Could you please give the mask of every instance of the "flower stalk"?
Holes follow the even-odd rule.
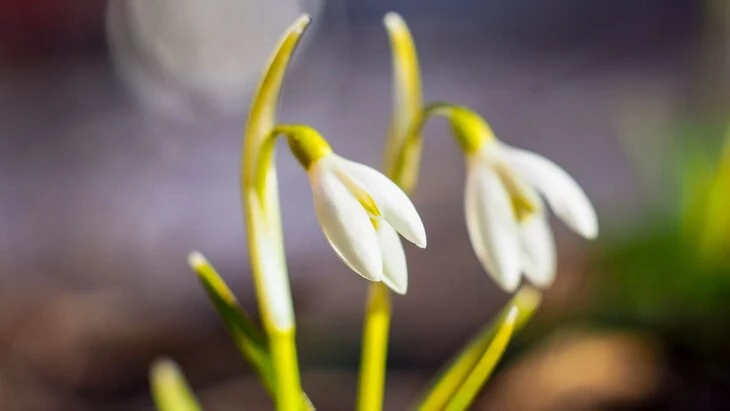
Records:
[[[363,338],[363,348],[360,369],[359,391],[357,409],[363,411],[378,410],[382,409],[385,384],[389,330],[391,318],[391,311],[390,290],[382,283],[373,283],[369,286]]]
[[[435,116],[444,116],[450,120],[458,143],[467,152],[475,152],[486,139],[493,138],[490,128],[479,117],[466,109],[446,103],[436,102],[423,107],[420,73],[415,45],[407,25],[397,13],[387,13],[384,22],[391,44],[393,71],[393,108],[384,159],[384,168],[388,177],[410,195],[415,188],[419,169],[422,141],[421,132],[428,118]],[[382,410],[382,394],[385,377],[391,308],[389,291],[376,283],[370,285],[364,322],[359,399],[359,410]]]
[[[421,82],[415,45],[407,25],[397,13],[388,13],[384,18],[384,25],[388,34],[392,52],[394,77],[393,82],[393,113],[390,120],[390,127],[384,155],[384,168],[388,177],[408,194],[409,190],[402,177],[402,173],[398,174],[394,172],[396,164],[401,157],[401,145],[411,129],[413,123],[421,114],[422,103]],[[373,283],[369,286],[363,329],[361,363],[358,396],[358,411],[382,411],[385,382],[389,334],[392,312],[389,290],[381,284]],[[417,163],[411,166],[417,168]]]
[[[390,138],[391,141],[399,140],[399,144],[391,143],[397,148],[387,166],[387,174],[408,193],[412,194],[416,187],[420,168],[420,160],[422,144],[422,131],[429,119],[435,117],[443,117],[448,119],[456,142],[467,156],[480,149],[484,143],[495,138],[490,126],[478,115],[467,108],[445,102],[435,102],[426,104],[415,113],[409,126],[404,129],[403,135],[398,138]]]

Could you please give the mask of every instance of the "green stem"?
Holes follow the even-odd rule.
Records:
[[[385,383],[389,331],[391,315],[390,292],[382,282],[370,283],[368,301],[366,311],[363,338],[357,410],[362,411],[377,411],[382,409]]]
[[[293,328],[286,331],[277,331],[270,333],[270,338],[269,342],[272,355],[278,361],[274,361],[274,369],[278,379],[277,404],[277,409],[282,410],[295,410],[302,409],[302,402],[303,394],[300,385],[300,378],[298,370],[296,345],[295,338],[295,332]]]
[[[416,49],[409,30],[402,18],[397,13],[388,13],[383,20],[388,34],[392,52],[394,102],[393,111],[390,122],[389,136],[386,142],[384,158],[384,168],[387,176],[403,188],[402,173],[397,173],[396,165],[402,156],[400,152],[405,139],[409,136],[411,125],[420,115],[422,107],[421,81]],[[360,376],[357,409],[361,411],[382,410],[387,366],[387,356],[390,324],[392,315],[389,290],[383,283],[371,283],[369,287],[369,295],[364,318]]]
[[[417,184],[420,167],[420,160],[422,148],[422,132],[428,120],[436,116],[443,117],[449,120],[455,140],[465,154],[471,154],[480,148],[482,144],[494,138],[492,130],[482,117],[467,108],[446,102],[433,102],[424,106],[422,110],[414,117],[405,135],[399,139],[400,144],[392,158],[392,162],[388,164],[387,173],[407,194],[412,194]]]
[[[269,341],[258,328],[250,317],[240,305],[233,293],[209,261],[200,252],[192,252],[189,257],[189,263],[197,274],[213,304],[237,347],[258,375],[267,392],[275,399],[277,394],[277,381],[273,363]],[[301,408],[308,411],[315,410],[309,399],[302,391]]]

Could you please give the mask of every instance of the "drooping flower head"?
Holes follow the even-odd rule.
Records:
[[[352,270],[371,281],[382,281],[397,293],[405,294],[407,287],[407,269],[405,256],[398,234],[423,249],[426,245],[425,229],[418,213],[406,194],[393,182],[375,169],[348,160],[332,152],[330,147],[323,139],[310,136],[305,140],[289,138],[290,147],[307,171],[311,185],[315,209],[322,231],[339,258]]]
[[[450,113],[451,123],[455,134],[466,154],[467,160],[467,179],[465,193],[465,210],[468,232],[474,250],[482,265],[502,288],[510,292],[516,289],[523,273],[533,284],[543,287],[549,286],[554,280],[556,268],[556,253],[553,235],[547,221],[546,203],[569,228],[586,238],[595,238],[599,232],[595,211],[582,189],[564,170],[551,161],[536,154],[509,146],[496,139],[489,125],[479,116],[469,110],[454,107]]]
[[[405,21],[396,13],[388,13],[383,20],[391,42],[394,83],[391,131],[386,152],[386,169],[389,176],[410,195],[415,189],[418,179],[423,135],[422,131],[428,119],[434,116],[446,117],[450,121],[454,136],[466,156],[468,180],[466,185],[465,202],[467,225],[471,243],[482,265],[503,289],[514,292],[523,274],[535,284],[543,287],[553,283],[556,267],[556,254],[553,236],[548,225],[544,200],[571,228],[587,238],[594,238],[598,231],[595,213],[584,193],[572,178],[554,163],[538,155],[511,147],[497,140],[489,126],[480,116],[465,108],[444,102],[422,103],[420,72],[415,44]]]

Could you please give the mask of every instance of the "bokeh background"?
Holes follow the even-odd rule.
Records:
[[[230,341],[186,261],[188,251],[200,248],[216,265],[249,311],[256,312],[236,180],[242,129],[253,87],[279,34],[301,11],[311,12],[315,19],[286,80],[280,120],[311,123],[344,155],[373,166],[379,165],[389,118],[391,88],[389,47],[381,21],[386,11],[399,11],[410,25],[420,52],[425,98],[465,104],[484,114],[502,140],[543,154],[565,167],[581,184],[597,207],[602,232],[598,242],[585,243],[554,220],[560,250],[558,278],[536,318],[520,335],[474,409],[499,410],[730,410],[730,143],[722,149],[730,114],[730,7],[725,0],[621,0],[594,2],[571,0],[231,0],[81,1],[7,0],[0,3],[0,408],[7,411],[78,410],[151,410],[146,372],[153,359],[166,354],[179,362],[207,410],[271,409],[270,401]],[[435,120],[427,129],[421,183],[414,198],[429,232],[428,250],[408,249],[411,285],[407,296],[396,298],[385,409],[406,410],[438,368],[509,299],[483,273],[469,246],[462,213],[464,162],[444,123]],[[303,385],[321,410],[353,409],[366,284],[337,260],[317,227],[306,177],[288,155],[278,161],[286,242],[297,312]]]

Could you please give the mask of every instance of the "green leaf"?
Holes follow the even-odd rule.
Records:
[[[266,338],[240,306],[236,298],[215,269],[200,252],[192,252],[189,256],[188,260],[191,267],[197,274],[199,279],[230,334],[235,345],[254,369],[261,379],[267,391],[273,394],[275,385],[275,377]]]
[[[391,11],[384,16],[384,24],[388,34],[391,50],[391,55],[393,78],[393,105],[384,157],[384,167],[387,175],[408,192],[415,186],[418,174],[418,164],[420,156],[420,133],[416,136],[409,136],[412,126],[417,123],[423,109],[421,77],[417,53],[414,41],[407,25],[400,15]],[[410,137],[417,142],[404,151],[403,146]],[[406,163],[409,167],[403,167],[400,163]],[[406,155],[407,160],[399,158]]]
[[[503,329],[505,321],[514,308],[518,308],[513,327],[515,332],[522,328],[532,316],[539,304],[542,295],[534,288],[525,286],[521,288],[498,316],[478,333],[441,373],[418,407],[419,410],[442,410],[449,403],[460,388],[478,367],[486,355],[497,348],[491,348],[496,337]]]
[[[155,361],[151,369],[150,376],[151,390],[154,402],[159,411],[201,411],[202,409],[191,391],[182,373],[179,368],[173,361],[166,359]]]
[[[197,275],[235,344],[246,360],[250,363],[262,382],[266,390],[274,397],[276,396],[276,384],[274,371],[267,338],[260,330],[239,304],[233,293],[212,265],[201,253],[196,251],[191,253],[188,258],[189,264]],[[302,403],[302,409],[310,410],[314,409],[311,402],[305,394],[303,394]]]
[[[513,334],[519,311],[514,305],[508,314],[500,324],[494,337],[481,357],[460,387],[454,394],[445,411],[460,411],[468,408],[481,390],[483,386],[492,374],[498,363],[504,353]]]

